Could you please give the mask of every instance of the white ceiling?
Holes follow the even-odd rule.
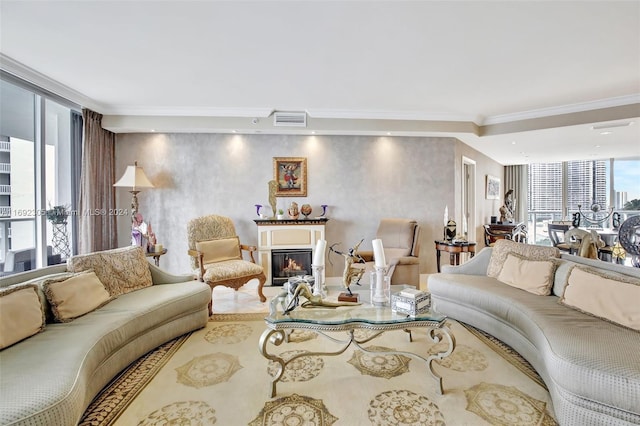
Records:
[[[569,159],[640,156],[640,1],[260,1],[0,1],[0,61],[1,67],[106,115],[114,131],[226,131],[280,133],[375,134],[444,136],[452,135],[505,165]],[[307,111],[310,118],[307,129],[274,129],[268,116],[274,111]],[[596,122],[632,124],[603,135],[591,128]],[[194,117],[211,117],[206,126],[194,126]],[[251,120],[261,119],[259,129]]]

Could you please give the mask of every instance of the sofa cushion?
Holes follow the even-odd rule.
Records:
[[[137,246],[128,247],[74,256],[68,259],[67,264],[69,271],[73,272],[94,271],[111,296],[116,296],[153,285],[148,262],[141,247]]]
[[[225,280],[250,276],[259,274],[264,271],[261,266],[245,260],[230,260],[230,261],[215,263],[204,265],[205,271],[203,278],[204,282],[216,282]]]
[[[45,318],[38,292],[38,287],[34,284],[27,285],[16,285],[0,291],[0,350],[8,347],[38,333],[44,329],[45,325]]]
[[[491,277],[497,278],[509,253],[515,253],[526,257],[532,260],[545,260],[551,257],[560,257],[560,253],[558,249],[554,247],[531,245],[517,242],[505,239],[500,239],[494,244],[486,274]]]
[[[629,328],[640,331],[640,279],[607,273],[586,267],[574,266],[569,273],[563,296],[558,302],[580,311]]]
[[[46,322],[50,323],[54,322],[54,317],[52,312],[51,307],[44,293],[43,286],[44,281],[48,279],[70,277],[74,274],[73,273],[67,272],[63,272],[59,273],[55,273],[30,279],[30,280],[24,282],[24,284],[33,284],[37,285],[39,298],[41,302]]]
[[[385,259],[387,263],[396,262],[399,258],[404,257],[408,257],[410,253],[409,249],[401,248],[384,248]]]
[[[203,264],[206,265],[210,263],[232,260],[241,259],[241,252],[239,239],[236,235],[236,237],[216,239],[196,242],[196,250],[203,253]]]
[[[112,298],[109,293],[93,271],[81,272],[70,277],[44,280],[43,289],[51,308],[56,322],[67,322],[86,314],[108,303]]]
[[[554,259],[538,260],[533,260],[523,256],[513,253],[509,253],[498,276],[498,280],[513,287],[521,289],[537,295],[547,296],[551,294],[551,288],[554,282],[554,274],[557,264]]]

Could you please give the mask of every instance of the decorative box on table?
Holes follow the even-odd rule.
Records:
[[[428,312],[431,306],[431,300],[430,293],[414,289],[406,289],[391,295],[391,307],[392,311],[405,314],[412,316]]]

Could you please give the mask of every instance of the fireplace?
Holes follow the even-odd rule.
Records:
[[[325,240],[325,226],[328,220],[327,218],[314,219],[285,220],[263,219],[256,219],[255,222],[257,226],[258,256],[257,262],[262,266],[267,279],[267,285],[282,285],[288,280],[287,273],[291,275],[297,273],[293,272],[298,266],[307,275],[312,275],[311,266],[313,251],[319,240]],[[284,258],[281,253],[291,253],[297,266],[283,270],[289,265],[283,265]],[[296,257],[302,252],[306,252],[306,260]],[[322,278],[324,283],[324,270],[322,270]],[[274,261],[276,255],[278,260]],[[296,272],[302,275],[303,272]],[[298,265],[302,261],[302,266]],[[283,273],[281,277],[281,268]]]
[[[279,250],[272,250],[271,253],[272,274],[272,286],[281,286],[288,281],[290,277],[297,276],[312,275],[311,265],[312,263],[312,249],[283,249]]]

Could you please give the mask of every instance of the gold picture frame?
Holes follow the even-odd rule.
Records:
[[[287,197],[307,197],[307,159],[303,157],[273,157],[274,180],[277,182],[276,196]]]

